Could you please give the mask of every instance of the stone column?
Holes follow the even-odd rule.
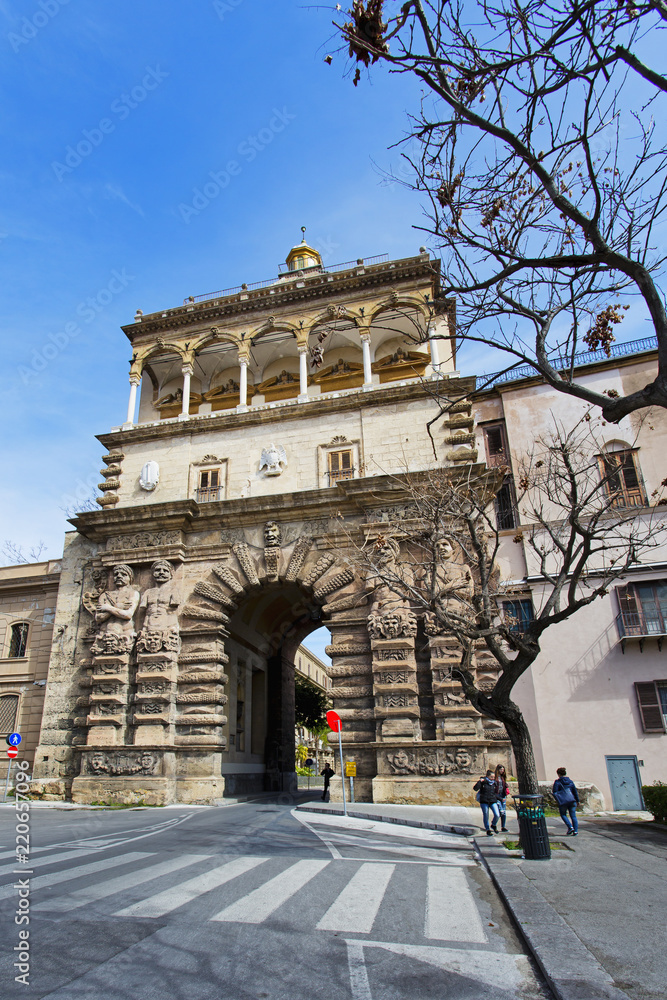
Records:
[[[298,402],[304,402],[308,400],[308,345],[298,345],[299,361],[300,385],[300,391],[298,397]]]
[[[363,354],[364,382],[363,388],[366,389],[370,388],[372,384],[372,373],[371,362],[370,341],[371,343],[370,333],[363,333],[361,336],[362,350]]]
[[[237,412],[246,412],[248,408],[247,403],[247,380],[248,358],[246,355],[239,355],[240,374],[239,387],[240,390],[239,403],[237,407]]]
[[[418,698],[417,666],[415,656],[416,617],[410,610],[401,607],[370,614],[368,619],[372,653],[373,689],[375,701],[376,742],[421,742],[420,712]]]
[[[182,367],[183,381],[182,411],[178,419],[187,419],[189,415],[191,377],[193,373],[193,365],[189,363],[185,363]]]
[[[130,426],[134,425],[134,419],[136,407],[137,393],[138,387],[141,382],[141,374],[130,374],[130,391],[127,415],[126,426]]]

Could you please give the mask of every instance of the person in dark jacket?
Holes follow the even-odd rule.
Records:
[[[320,775],[324,777],[324,788],[322,797],[322,801],[327,801],[327,797],[329,794],[329,788],[331,777],[336,773],[327,762],[324,768]]]
[[[500,816],[497,789],[493,769],[488,769],[485,777],[481,777],[473,787],[478,794],[477,798],[482,809],[483,821],[487,836],[491,836],[497,832],[497,823]],[[490,811],[492,815],[491,830],[489,827],[489,815]]]
[[[574,782],[567,776],[566,768],[560,766],[557,770],[558,777],[554,783],[552,791],[558,804],[560,815],[567,827],[567,836],[578,836],[578,823],[576,809],[579,804],[579,796]]]
[[[494,778],[495,778],[498,800],[498,805],[501,822],[501,832],[508,832],[506,824],[506,802],[509,791],[509,787],[507,782],[506,771],[503,765],[500,764],[496,766]]]

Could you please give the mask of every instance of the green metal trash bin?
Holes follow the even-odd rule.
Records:
[[[543,796],[539,794],[520,794],[513,796],[518,819],[521,845],[526,859],[533,860],[547,860],[551,858],[551,851],[543,806]]]

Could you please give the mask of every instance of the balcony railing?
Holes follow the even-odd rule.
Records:
[[[364,267],[387,262],[389,255],[385,253],[371,257],[327,266],[326,265],[306,267],[292,271],[287,270],[287,265],[281,265],[280,271],[283,276],[289,275],[295,277],[302,276],[302,272],[311,273],[334,273],[360,267]],[[279,287],[282,283],[281,278],[272,278],[261,281],[235,286],[214,292],[206,293],[184,299],[184,305],[203,302],[273,286]]]
[[[196,496],[195,497],[198,503],[214,502],[221,499],[221,487],[209,487],[207,488],[200,488],[195,491]]]
[[[626,610],[619,612],[616,618],[617,627],[624,653],[626,640],[630,638],[639,638],[640,649],[643,649],[643,641],[648,638],[657,638],[659,649],[661,649],[662,640],[667,634],[667,626],[661,613],[657,610],[647,614],[643,609],[639,611],[632,611]]]
[[[354,478],[355,470],[354,468],[350,469],[346,469],[328,472],[330,486],[341,481],[350,480]]]
[[[643,352],[657,349],[657,337],[651,337],[613,345],[608,356],[604,350],[581,352],[574,355],[574,367],[577,367],[618,357],[624,357]],[[477,376],[477,389],[485,388],[489,389],[496,385],[529,377],[540,377],[540,373],[531,365],[522,365],[496,375]],[[551,357],[550,362],[558,371],[567,371],[573,362],[571,358]]]

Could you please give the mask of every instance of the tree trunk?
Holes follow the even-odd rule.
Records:
[[[505,726],[511,742],[516,764],[519,789],[520,794],[539,794],[539,788],[531,735],[521,711],[516,704],[510,701],[507,705],[495,706],[500,720]]]

